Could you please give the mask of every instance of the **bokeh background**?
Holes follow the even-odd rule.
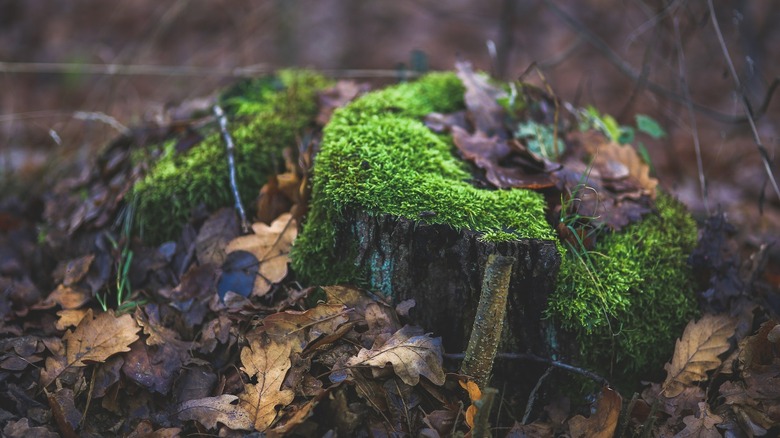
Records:
[[[96,152],[117,134],[117,127],[157,122],[166,107],[210,93],[236,80],[236,71],[260,72],[290,66],[320,69],[334,76],[360,76],[379,85],[399,80],[401,72],[421,68],[448,70],[459,57],[501,78],[514,80],[534,64],[558,96],[579,106],[592,105],[630,125],[638,112],[652,116],[669,131],[668,139],[646,143],[662,185],[686,202],[699,217],[722,208],[739,229],[738,242],[747,253],[764,243],[780,242],[780,203],[770,184],[738,93],[706,1],[598,0],[446,0],[272,0],[258,1],[212,0],[128,1],[74,0],[63,2],[40,0],[0,0],[0,169],[2,180],[31,185],[55,184],[45,175],[63,165],[87,166]],[[721,34],[751,104],[758,110],[780,68],[780,2],[769,0],[718,0],[713,2]],[[771,165],[777,167],[779,102],[774,98],[755,123]],[[115,68],[114,74],[88,72],[92,64],[129,66]],[[540,74],[533,70],[524,79],[541,84]],[[697,165],[695,141],[701,146],[701,166]],[[776,245],[771,260],[777,266],[780,245]],[[700,185],[703,179],[709,187],[705,197]],[[701,107],[691,112],[687,100]],[[137,71],[155,65],[154,73]]]

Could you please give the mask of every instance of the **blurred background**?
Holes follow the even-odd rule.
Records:
[[[757,115],[755,126],[771,166],[777,165],[779,103],[777,98],[762,106],[780,66],[780,2],[769,0],[719,0],[714,2],[721,43],[706,1],[653,0],[452,0],[447,2],[424,0],[271,0],[257,1],[215,0],[126,1],[74,0],[63,2],[39,0],[0,0],[0,170],[3,180],[30,184],[48,180],[40,175],[66,163],[84,165],[124,127],[157,121],[166,107],[209,94],[246,74],[258,74],[289,66],[319,69],[334,77],[356,77],[379,85],[400,81],[409,70],[451,70],[456,59],[465,59],[503,79],[516,79],[532,65],[538,66],[523,79],[542,85],[541,75],[559,97],[578,106],[593,105],[624,124],[633,124],[636,113],[649,114],[669,132],[668,138],[646,144],[662,185],[688,204],[700,218],[721,208],[738,227],[740,244],[748,252],[763,243],[776,242],[780,233],[780,206],[757,145],[722,47],[727,47],[747,98]],[[701,162],[697,161],[696,142],[701,150]]]

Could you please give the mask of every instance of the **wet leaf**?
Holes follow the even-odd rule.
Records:
[[[75,431],[81,421],[82,413],[76,408],[74,400],[74,395],[72,390],[68,388],[63,388],[53,393],[47,394],[48,402],[55,420],[60,430],[65,437],[77,437],[78,435]]]
[[[604,387],[596,404],[596,411],[587,419],[580,415],[574,416],[568,422],[569,428],[572,438],[612,438],[616,430],[621,409],[622,398],[617,392],[608,387]]]
[[[186,401],[178,406],[178,418],[182,420],[193,420],[198,422],[209,429],[216,429],[217,423],[221,423],[231,429],[240,430],[252,430],[253,426],[253,422],[248,413],[236,403],[239,397],[229,394],[225,394],[215,397],[209,397],[193,400]]]
[[[258,431],[265,431],[273,422],[277,415],[277,406],[285,406],[291,403],[294,397],[294,392],[289,389],[282,389],[282,384],[291,365],[290,356],[292,349],[291,343],[281,344],[263,336],[251,338],[249,346],[242,349],[241,355],[242,370],[252,379],[256,379],[256,384],[249,383],[244,386],[244,393],[239,395],[241,408],[246,411],[251,422]]]
[[[256,223],[252,225],[254,231],[253,235],[239,237],[230,242],[225,250],[228,254],[238,251],[245,251],[256,257],[257,263],[254,267],[255,276],[252,296],[263,296],[269,291],[272,285],[284,279],[288,271],[289,253],[292,243],[297,235],[297,225],[291,214],[287,213],[279,217],[269,226],[262,223]]]
[[[445,378],[442,366],[442,353],[441,338],[432,338],[423,332],[420,328],[407,325],[400,329],[382,345],[369,350],[364,348],[359,351],[357,355],[347,361],[348,366],[370,366],[380,368],[384,368],[388,363],[392,365],[394,372],[407,385],[414,386],[418,383],[421,375],[427,378],[436,385],[443,385]]]
[[[676,434],[675,438],[699,437],[702,438],[720,438],[721,434],[715,426],[723,422],[723,418],[711,412],[706,402],[700,402],[698,405],[698,412],[694,415],[687,416],[683,420],[686,426],[683,430]]]
[[[707,379],[707,373],[720,365],[721,361],[718,356],[729,349],[729,338],[733,335],[736,328],[736,322],[727,316],[720,316],[706,315],[697,322],[692,321],[686,326],[682,338],[677,340],[674,354],[671,362],[666,364],[667,377],[662,386],[661,394],[668,398],[676,397],[683,392],[685,388]]]

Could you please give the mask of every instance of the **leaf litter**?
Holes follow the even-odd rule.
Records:
[[[470,433],[483,389],[449,371],[439,339],[407,323],[411,302],[394,306],[354,285],[298,285],[288,276],[288,255],[306,204],[311,152],[286,155],[287,169],[259,190],[257,220],[250,235],[240,236],[235,215],[229,208],[202,215],[185,226],[179,239],[153,248],[107,229],[139,169],[132,167],[125,137],[100,157],[98,167],[60,184],[44,204],[44,217],[51,228],[40,242],[55,250],[49,281],[32,283],[28,260],[4,256],[0,287],[9,299],[3,306],[0,345],[0,391],[8,401],[0,404],[5,436],[103,436],[110,430],[125,436],[174,436],[191,433],[237,436],[255,431],[274,436],[338,433],[347,436],[360,433],[435,436]],[[628,401],[614,388],[602,387],[590,413],[563,399],[544,400],[543,409],[525,424],[517,419],[503,419],[507,436],[626,436],[649,428],[668,436],[770,436],[780,430],[780,323],[758,315],[768,307],[745,305],[754,292],[755,269],[741,271],[738,257],[726,257],[724,222],[714,217],[692,262],[711,288],[702,298],[711,313],[686,326],[666,367],[667,377]],[[508,102],[508,92],[461,62],[457,70],[466,88],[467,112],[427,116],[430,128],[451,136],[462,158],[474,164],[475,183],[495,188],[525,187],[571,201],[556,205],[558,215],[579,215],[582,225],[618,230],[651,212],[658,182],[632,145],[621,145],[602,132],[575,130],[576,121],[558,115],[554,96],[521,83],[516,103]],[[113,286],[119,252],[110,242],[130,247],[138,255],[127,272],[134,291],[124,312],[100,311],[95,297]],[[363,84],[341,83],[321,96],[321,123],[325,122],[334,109],[367,91]],[[178,144],[190,144],[197,127],[183,129]],[[32,229],[32,225],[13,218],[2,223]],[[35,246],[35,232],[29,234],[27,246]],[[644,119],[647,129],[659,131]]]

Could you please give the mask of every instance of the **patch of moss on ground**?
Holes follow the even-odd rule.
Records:
[[[412,220],[424,219],[426,223],[445,224],[457,229],[468,229],[486,233],[492,241],[525,238],[555,239],[555,234],[545,220],[545,200],[537,193],[526,190],[488,190],[476,188],[469,183],[470,175],[465,164],[454,155],[454,148],[450,138],[432,133],[420,120],[431,112],[450,112],[464,108],[463,96],[464,90],[460,80],[453,73],[438,73],[428,75],[415,82],[398,85],[368,94],[336,112],[325,130],[321,151],[315,161],[312,201],[303,232],[296,241],[292,253],[293,266],[298,276],[318,284],[363,281],[347,254],[334,254],[336,225],[346,208],[354,208],[374,214],[388,214]]]
[[[663,363],[671,358],[675,343],[685,325],[697,310],[691,273],[687,260],[697,241],[697,229],[695,223],[682,204],[667,195],[659,194],[657,201],[657,214],[647,216],[644,220],[628,227],[621,232],[604,235],[589,255],[594,271],[570,250],[563,262],[556,292],[550,297],[548,312],[562,327],[575,335],[580,345],[579,351],[586,366],[620,377],[634,376],[658,371]]]
[[[298,71],[282,71],[275,77],[248,82],[229,90],[222,100],[231,117],[228,125],[236,147],[236,167],[239,192],[245,207],[250,205],[269,176],[283,170],[282,150],[286,147],[295,147],[303,131],[312,124],[318,110],[316,92],[328,85],[328,81],[318,74]],[[156,162],[147,175],[134,186],[131,197],[136,209],[138,231],[146,242],[155,243],[176,238],[182,227],[189,219],[194,208],[202,205],[210,210],[233,205],[225,148],[219,133],[214,132],[192,150],[178,155],[170,144],[165,146],[162,157]]]

